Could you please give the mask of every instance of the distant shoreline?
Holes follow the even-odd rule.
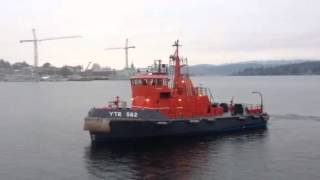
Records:
[[[305,62],[293,64],[281,65],[280,66],[268,67],[248,68],[244,69],[244,70],[237,73],[231,74],[233,75],[252,76],[262,76],[267,75],[272,76],[291,75],[320,75],[320,62],[318,61],[309,61]]]

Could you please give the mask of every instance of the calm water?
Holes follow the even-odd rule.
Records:
[[[286,77],[199,77],[193,78],[198,82],[211,88],[217,100],[230,102],[232,95],[235,102],[259,103],[259,98],[250,92],[256,90],[263,91],[266,109],[272,116],[267,130],[224,136],[188,139],[181,141],[155,142],[146,144],[131,144],[114,146],[91,146],[88,133],[82,130],[83,126],[83,119],[90,107],[105,105],[107,101],[117,95],[126,100],[130,99],[129,83],[124,81],[23,83],[0,83],[0,129],[0,179],[26,179],[35,180],[50,179],[54,180],[59,179],[235,179],[239,180],[270,179],[320,179],[320,76],[290,76]]]

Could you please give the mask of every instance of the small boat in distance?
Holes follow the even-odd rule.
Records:
[[[160,60],[155,62],[152,70],[148,72],[137,74],[130,78],[132,93],[132,106],[128,108],[125,103],[117,97],[115,101],[111,101],[107,107],[97,108],[92,108],[85,119],[84,126],[84,130],[89,131],[92,142],[109,142],[130,141],[148,139],[163,138],[177,136],[196,136],[204,134],[216,134],[235,131],[240,131],[252,129],[266,128],[269,115],[263,111],[263,104],[255,106],[251,105],[227,103],[215,103],[209,88],[201,87],[195,87],[189,76],[188,72],[183,72],[182,68],[187,66],[187,59],[182,59],[179,55],[179,41],[174,42],[175,52],[170,57],[169,65],[162,64]],[[173,77],[171,81],[168,71],[172,71]]]

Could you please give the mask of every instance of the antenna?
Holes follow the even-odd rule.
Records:
[[[135,48],[135,46],[129,46],[128,43],[128,37],[125,42],[125,46],[123,47],[106,48],[104,49],[107,50],[111,50],[124,49],[125,51],[125,69],[128,69],[129,68],[128,59],[128,49]]]
[[[34,67],[33,71],[35,72],[33,72],[37,77],[38,73],[37,75],[38,71],[37,73],[38,67],[38,42],[46,41],[51,40],[56,40],[72,38],[79,38],[83,37],[78,35],[74,36],[68,36],[54,37],[48,38],[38,39],[36,33],[36,29],[32,29],[33,39],[25,40],[20,40],[20,43],[31,42],[34,44]]]

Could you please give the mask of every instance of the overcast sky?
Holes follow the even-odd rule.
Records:
[[[37,28],[38,38],[43,38],[70,35],[82,35],[84,38],[41,42],[39,46],[39,64],[46,62],[59,66],[66,64],[75,65],[79,64],[84,66],[90,61],[118,68],[124,67],[124,54],[122,50],[105,51],[103,48],[124,46],[125,38],[129,38],[129,43],[137,48],[129,51],[129,60],[134,62],[139,67],[151,64],[155,58],[167,61],[169,56],[173,52],[172,43],[178,38],[183,45],[182,52],[184,57],[188,57],[190,64],[198,64],[202,63],[213,64],[229,63],[250,60],[283,59],[297,59],[301,58],[320,59],[320,0],[183,0],[179,1],[169,0],[118,0],[114,1],[106,0],[1,0],[0,13],[0,58],[13,62],[25,61],[33,65],[33,47],[31,43],[20,44],[19,40],[32,38],[31,28]]]

